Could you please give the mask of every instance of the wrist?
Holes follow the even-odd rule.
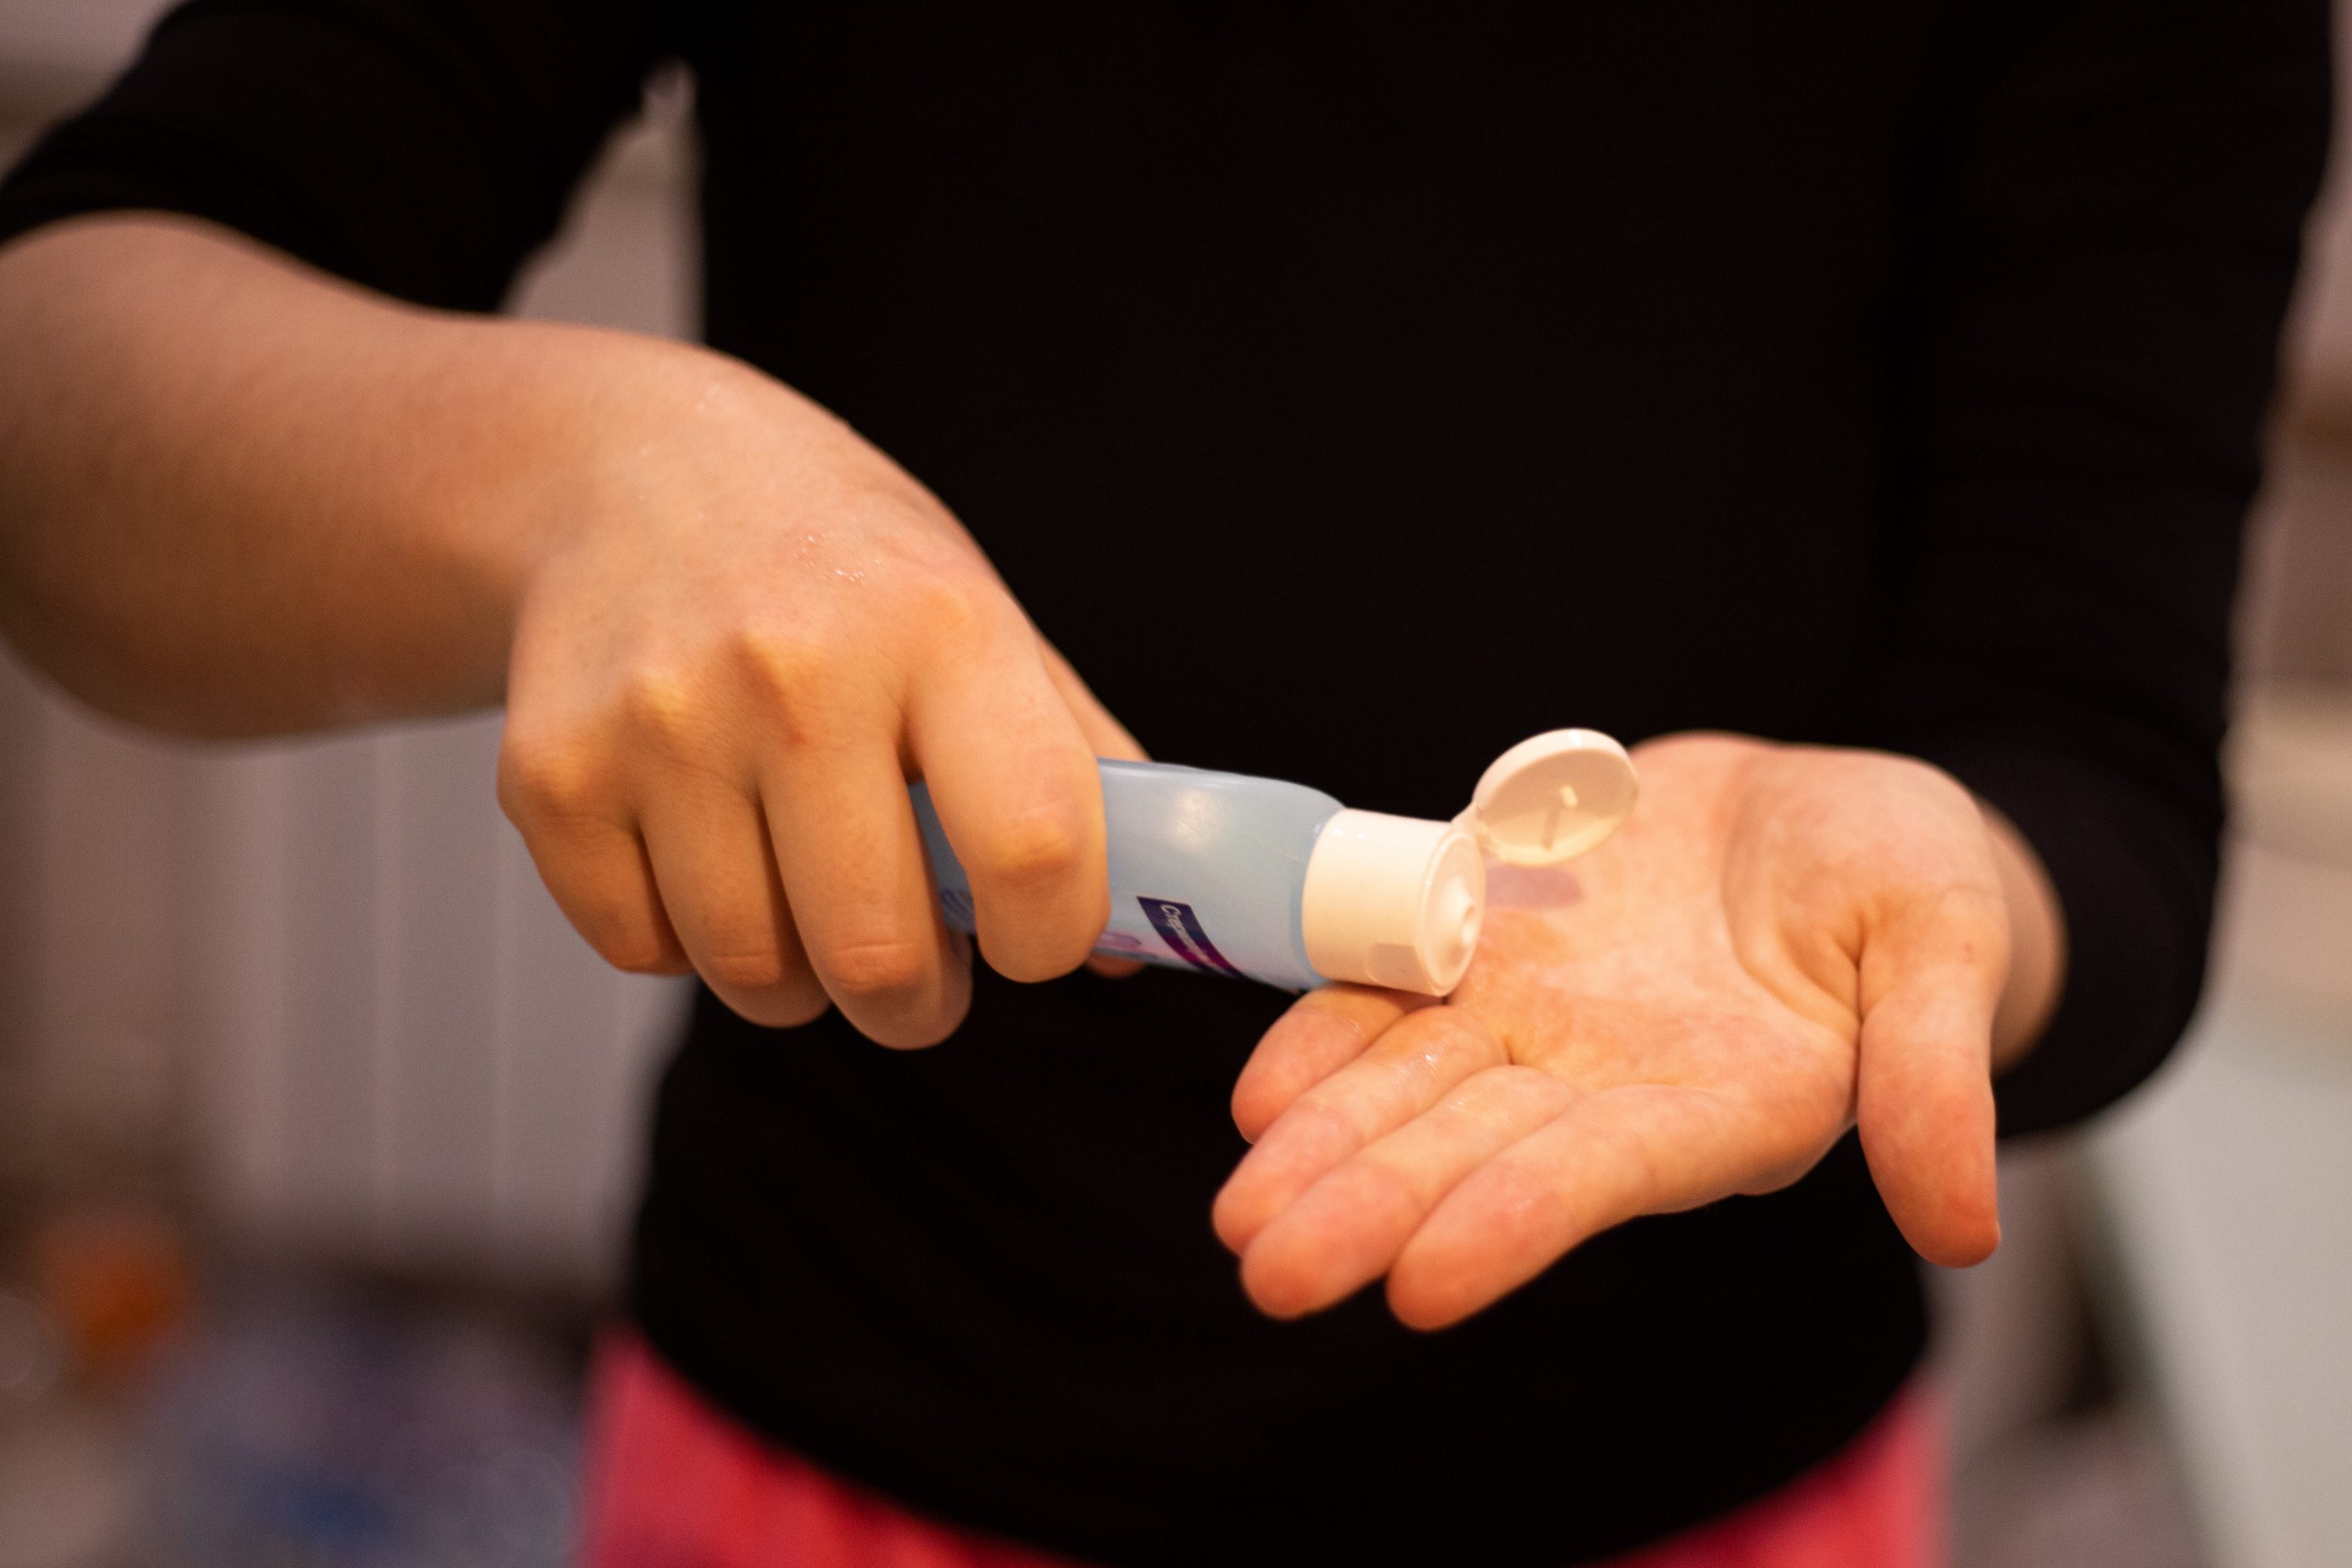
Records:
[[[457,480],[447,506],[433,509],[439,552],[458,563],[500,625],[502,647],[529,593],[550,562],[655,500],[661,459],[727,421],[747,395],[737,384],[757,374],[720,355],[689,345],[620,332],[551,323],[469,321],[451,323],[438,358],[461,363],[474,395],[442,405]]]

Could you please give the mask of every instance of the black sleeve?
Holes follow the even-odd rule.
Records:
[[[2242,519],[2258,478],[2258,442],[2305,217],[2322,170],[2330,113],[2325,0],[2036,0],[1988,26],[1981,51],[1958,77],[1924,157],[1900,394],[1905,447],[1885,554],[1881,622],[1861,738],[1935,760],[2002,810],[2038,849],[2063,902],[2071,952],[2063,1003],[2042,1043],[1997,1086],[2003,1131],[2043,1130],[2095,1112],[2151,1073],[2184,1030],[2202,983],[2223,809],[2219,763]]]
[[[0,242],[57,219],[97,211],[152,208],[211,218],[357,282],[424,304],[485,310],[499,304],[521,261],[557,227],[571,187],[614,124],[635,105],[645,74],[665,48],[649,0],[190,0],[160,21],[138,61],[97,104],[55,129],[0,187]]]

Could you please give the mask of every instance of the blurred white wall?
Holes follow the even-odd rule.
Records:
[[[2286,382],[2267,483],[2254,517],[2240,626],[2242,659],[2228,763],[2233,805],[2212,966],[2200,1018],[2164,1074],[2077,1141],[2067,1157],[2098,1322],[2118,1355],[2125,1396],[2147,1413],[2181,1479],[2198,1548],[2216,1568],[2325,1568],[2352,1564],[2352,118],[2339,111],[2328,190],[2308,232],[2306,264],[2285,346]],[[2352,32],[2339,5],[2338,78],[2352,60]]]

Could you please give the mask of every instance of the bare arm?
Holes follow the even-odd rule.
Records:
[[[629,969],[696,968],[748,1016],[789,1024],[835,1004],[886,1042],[925,1044],[950,1029],[968,994],[962,946],[937,920],[904,784],[927,776],[959,856],[974,874],[983,952],[1015,978],[1044,978],[1081,962],[1106,916],[1097,753],[1130,754],[1134,746],[1039,637],[961,526],[927,491],[829,414],[747,366],[703,350],[618,333],[427,312],[340,284],[207,225],[131,215],[58,224],[0,249],[0,616],[12,640],[72,691],[122,718],[189,734],[252,735],[509,701],[499,793],[565,912],[606,957]]]
[[[364,294],[210,226],[172,218],[119,215],[55,226],[0,251],[0,616],[19,647],[77,694],[120,717],[184,733],[241,736],[478,705],[498,700],[523,562],[547,544],[593,419],[618,415],[615,389],[646,378],[724,374],[688,351],[612,333],[429,313]]]

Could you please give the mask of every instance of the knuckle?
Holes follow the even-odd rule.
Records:
[[[732,656],[759,708],[775,728],[783,745],[795,750],[822,749],[839,741],[844,732],[847,681],[845,655],[826,638],[806,632],[782,633],[757,629],[738,635]]]
[[[1015,893],[1054,889],[1081,874],[1094,848],[1094,837],[1075,812],[1057,811],[1032,813],[991,833],[979,847],[971,872],[991,886]]]
[[[960,645],[996,627],[1011,605],[1003,589],[987,572],[960,560],[934,563],[912,575],[907,588],[915,615],[934,637]]]
[[[856,1000],[888,1000],[914,991],[922,984],[931,965],[931,954],[924,945],[904,941],[871,941],[843,943],[826,952],[824,967],[835,994]]]
[[[676,749],[693,732],[696,715],[699,708],[698,684],[684,669],[664,665],[650,665],[633,670],[624,681],[619,706],[628,732],[640,741],[666,750]]]
[[[1891,787],[1902,792],[1916,811],[1928,815],[1927,820],[1977,822],[1979,815],[1973,795],[1964,784],[1942,768],[1925,760],[1910,756],[1874,753],[1870,759],[1884,768]]]
[[[606,771],[583,748],[562,742],[519,738],[510,733],[499,752],[496,783],[498,802],[509,819],[525,830],[536,822],[601,815],[610,793]]]
[[[1969,803],[1973,799],[1966,785],[1945,769],[1922,758],[1905,756],[1897,759],[1910,783],[1925,794],[1956,804]]]
[[[817,639],[804,635],[788,635],[770,628],[742,630],[733,640],[733,655],[743,674],[761,695],[776,702],[790,700],[823,684],[830,660],[829,652]]]

